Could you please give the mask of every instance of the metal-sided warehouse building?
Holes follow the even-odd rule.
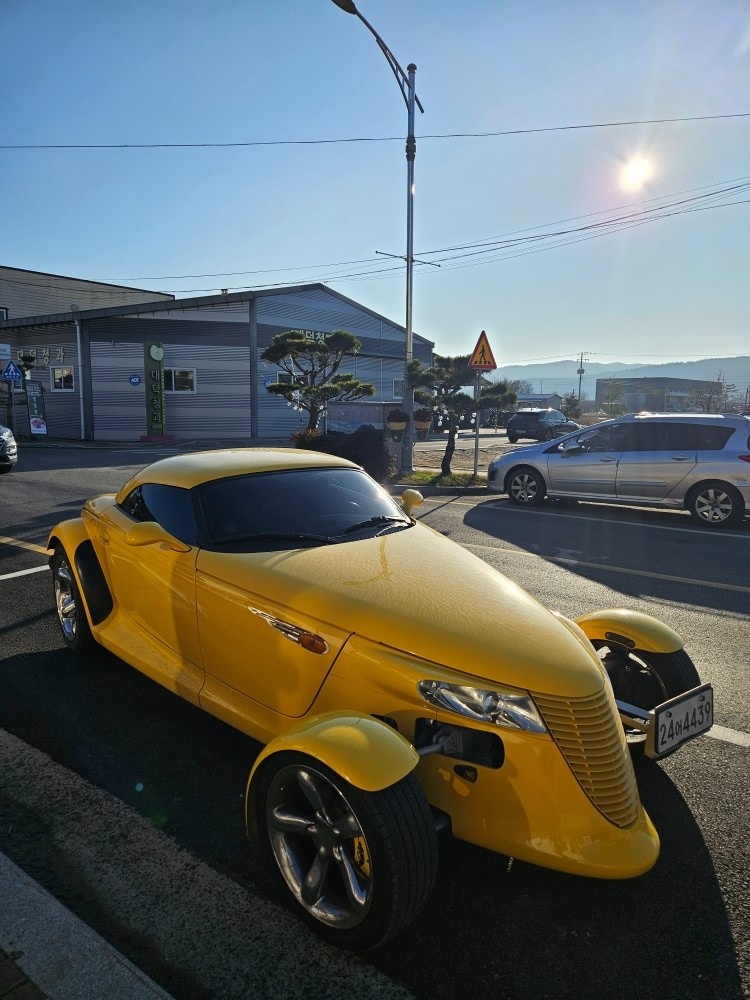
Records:
[[[0,342],[10,345],[10,358],[17,363],[32,357],[31,378],[42,386],[46,407],[47,431],[49,438],[138,442],[145,433],[148,383],[143,345],[155,343],[163,346],[165,434],[176,439],[262,439],[285,437],[306,425],[306,416],[264,390],[267,385],[287,377],[260,357],[275,335],[294,329],[306,330],[312,338],[337,330],[349,331],[361,341],[361,349],[354,358],[345,358],[340,370],[376,387],[376,395],[370,401],[398,401],[401,397],[406,342],[404,328],[320,283],[264,290],[179,299],[154,294],[154,300],[7,319],[0,321]],[[418,335],[413,336],[413,357],[430,366],[434,344]],[[24,419],[16,406],[17,429],[24,433]],[[13,393],[22,407],[24,392]]]

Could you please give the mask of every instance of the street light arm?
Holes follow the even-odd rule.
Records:
[[[396,79],[408,110],[409,102],[408,98],[409,90],[409,83],[408,76],[402,68],[393,54],[381,36],[360,12],[356,9],[356,15],[368,29],[374,37],[377,43],[384,55]],[[421,113],[424,113],[424,109],[418,97],[415,92],[414,97],[415,102]]]
[[[353,0],[331,0],[335,5],[346,12],[359,18],[372,34],[385,57],[396,79],[408,109],[409,105],[409,81],[408,77],[385,42],[376,30],[358,10]],[[424,108],[415,93],[414,100],[420,111],[424,114]]]

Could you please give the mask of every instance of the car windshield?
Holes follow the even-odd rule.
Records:
[[[345,468],[314,468],[261,473],[212,481],[199,488],[198,495],[210,546],[220,549],[284,548],[349,541],[409,527],[414,523],[379,485],[361,470]]]

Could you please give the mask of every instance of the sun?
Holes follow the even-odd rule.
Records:
[[[619,180],[621,186],[624,190],[631,191],[639,190],[654,176],[654,167],[651,161],[644,157],[639,156],[632,158],[622,167]]]

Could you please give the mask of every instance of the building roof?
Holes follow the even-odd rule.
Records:
[[[49,315],[11,319],[0,322],[0,330],[19,329],[67,323],[81,320],[148,315],[158,316],[159,312],[180,310],[213,309],[250,302],[255,299],[312,290],[321,291],[361,310],[376,319],[387,323],[396,329],[405,332],[405,327],[330,288],[322,283],[305,284],[197,297],[149,301],[133,305],[113,306],[87,310],[77,310]],[[415,338],[430,347],[434,347],[434,342],[414,333]]]

